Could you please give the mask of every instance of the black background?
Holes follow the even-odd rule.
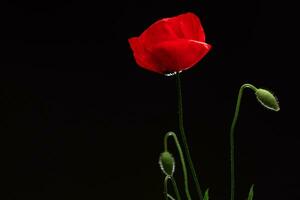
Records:
[[[255,199],[299,199],[299,150],[297,102],[298,88],[296,34],[297,22],[294,8],[286,2],[248,1],[165,0],[141,1],[20,1],[0,1],[1,40],[0,106],[1,162],[1,181],[4,185],[1,199],[50,199],[163,199],[163,176],[158,166],[158,155],[162,151],[164,134],[171,130],[178,132],[175,77],[165,77],[139,68],[136,64],[127,41],[129,37],[137,36],[152,23],[161,18],[173,16],[189,11],[196,13],[200,17],[206,33],[207,40],[213,47],[207,56],[193,68],[182,73],[186,130],[193,158],[203,189],[209,187],[211,199],[229,199],[229,175],[228,136],[238,90],[241,85],[246,82],[272,90],[278,97],[282,110],[277,113],[267,110],[259,105],[251,91],[245,91],[236,132],[237,148],[237,199],[245,199],[250,185],[255,183]],[[175,173],[180,174],[180,166]]]

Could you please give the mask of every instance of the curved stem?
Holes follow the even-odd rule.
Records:
[[[246,88],[251,88],[255,93],[257,89],[256,87],[252,85],[247,83],[248,84],[244,84],[240,87],[236,105],[233,119],[230,130],[230,162],[231,186],[231,200],[234,200],[235,181],[235,168],[234,151],[234,132],[238,116],[241,102],[243,91]]]
[[[197,176],[193,163],[191,157],[188,146],[184,128],[183,117],[182,95],[181,87],[180,74],[178,73],[176,74],[177,80],[177,85],[178,103],[178,107],[179,123],[179,127],[181,135],[181,138],[183,142],[185,151],[185,155],[186,155],[189,166],[192,173],[192,176],[195,183],[198,195],[200,199],[201,200],[203,200],[203,197],[199,182]]]
[[[177,149],[179,153],[180,158],[182,166],[184,179],[185,192],[188,200],[191,200],[191,197],[189,192],[188,179],[186,165],[184,159],[184,157],[180,144],[176,135],[174,132],[169,132],[165,135],[164,140],[164,150],[167,151],[167,142],[169,137],[172,136],[174,139]]]
[[[181,199],[177,185],[174,177],[171,177],[171,179],[173,186],[174,190],[177,200],[181,200]]]
[[[166,200],[171,197],[168,193],[168,180],[171,180],[172,182],[173,187],[176,197],[177,200],[181,200],[181,199],[177,185],[174,177],[172,176],[166,176],[164,182],[164,195]]]

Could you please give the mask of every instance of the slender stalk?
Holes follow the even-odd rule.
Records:
[[[172,182],[173,187],[176,197],[177,200],[181,200],[181,199],[177,185],[174,177],[172,176],[166,176],[164,180],[164,195],[166,200],[169,198],[167,197],[171,198],[169,197],[173,198],[172,196],[168,194],[168,180],[171,180]]]
[[[167,194],[167,197],[172,200],[174,200],[176,199],[169,194]]]
[[[165,200],[168,200],[168,182],[169,176],[166,176],[164,180],[164,194]]]
[[[230,199],[233,200],[234,200],[235,192],[235,163],[234,154],[235,156],[234,147],[234,132],[238,116],[241,102],[243,91],[246,88],[251,88],[255,93],[257,89],[256,87],[252,85],[247,83],[242,85],[239,90],[235,111],[233,119],[230,130],[230,165],[231,183],[231,192]]]
[[[177,200],[181,200],[181,199],[177,185],[174,177],[171,177],[171,179],[173,186],[176,197]]]
[[[180,158],[182,166],[184,179],[185,192],[188,200],[191,200],[191,197],[189,192],[188,179],[186,165],[184,159],[183,151],[182,150],[180,144],[176,135],[174,132],[169,132],[165,135],[164,140],[164,150],[167,151],[167,143],[168,139],[170,136],[173,137],[174,140],[178,151],[179,153]]]
[[[203,200],[203,197],[199,182],[197,176],[190,154],[188,145],[185,133],[183,119],[183,115],[182,96],[181,85],[180,74],[178,73],[176,74],[177,80],[177,85],[178,103],[178,109],[179,123],[179,127],[181,135],[181,138],[183,142],[184,146],[185,153],[190,169],[191,170],[193,179],[195,183],[197,192],[200,200]]]

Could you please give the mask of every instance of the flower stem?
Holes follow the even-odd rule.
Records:
[[[175,193],[176,197],[177,200],[181,200],[181,199],[177,185],[174,177],[171,177],[171,179]]]
[[[200,199],[201,200],[203,200],[203,197],[199,182],[197,177],[196,173],[191,157],[188,146],[184,128],[183,117],[182,95],[181,86],[180,73],[176,73],[177,81],[177,85],[178,103],[178,109],[179,123],[179,127],[181,135],[181,139],[182,139],[184,145],[185,155],[186,155],[189,166],[192,173],[192,176],[195,183],[198,195]]]
[[[231,183],[231,200],[234,200],[235,182],[235,171],[234,148],[234,132],[238,116],[241,102],[243,91],[246,88],[251,88],[255,93],[257,89],[256,87],[252,85],[247,83],[248,84],[244,84],[240,87],[236,105],[233,119],[230,130],[230,165]]]
[[[168,176],[166,176],[164,180],[164,194],[165,200],[168,200],[168,181],[170,177]]]
[[[164,149],[166,152],[168,148],[167,146],[167,142],[169,137],[172,136],[175,142],[177,149],[179,153],[180,158],[182,166],[184,179],[185,192],[188,200],[191,200],[191,197],[189,192],[188,179],[186,165],[184,159],[184,157],[180,144],[176,135],[174,132],[169,132],[165,135],[164,140]],[[175,191],[176,193],[176,190]]]
[[[172,176],[166,176],[164,182],[164,191],[165,199],[167,200],[170,195],[168,193],[168,180],[171,180],[172,182],[173,187],[176,197],[177,200],[181,200],[181,199],[177,185],[174,177]]]

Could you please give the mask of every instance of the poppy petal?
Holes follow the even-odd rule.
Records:
[[[205,42],[205,34],[199,18],[194,14],[189,12],[175,17],[161,19],[154,23],[142,33],[140,37],[142,42],[146,45],[149,46],[155,45],[159,43],[171,40],[182,39],[189,39],[198,41]]]
[[[205,42],[205,34],[199,18],[194,14],[190,12],[188,13],[182,14],[178,16],[171,18],[167,18],[168,20],[168,24],[172,30],[176,32],[179,38],[189,39],[198,41],[203,42]]]
[[[193,40],[178,39],[179,40],[160,43],[151,50],[152,62],[156,66],[157,66],[161,73],[165,74],[169,74],[175,72],[179,72],[187,69],[193,66],[203,58],[212,46],[206,43]]]
[[[137,64],[142,67],[151,71],[158,72],[156,73],[161,73],[157,65],[154,65],[156,64],[152,62],[151,57],[149,54],[149,53],[143,46],[140,42],[139,38],[137,37],[133,37],[128,40],[131,47],[133,51],[134,57],[136,61]]]
[[[141,34],[140,38],[142,43],[146,46],[150,47],[159,43],[162,42],[179,39],[176,33],[169,24],[170,24],[169,21],[170,18],[165,18],[160,20],[159,20],[154,23]]]

